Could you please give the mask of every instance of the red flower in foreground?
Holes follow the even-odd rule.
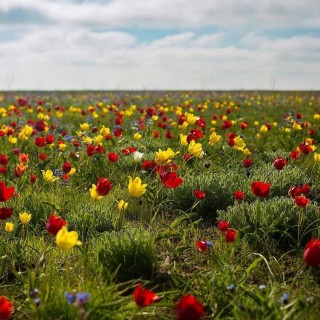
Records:
[[[320,239],[311,239],[307,244],[305,249],[304,252],[303,258],[306,264],[310,266],[320,266]]]
[[[224,232],[228,230],[229,226],[229,222],[225,221],[226,220],[222,220],[218,222],[218,227],[221,232]]]
[[[203,200],[205,198],[206,194],[202,191],[198,189],[197,189],[195,190],[194,190],[193,194],[195,198],[197,198],[199,200]]]
[[[1,208],[0,209],[0,219],[3,220],[4,220],[10,217],[13,213],[13,208],[7,208],[3,207]]]
[[[287,163],[286,159],[280,158],[282,157],[276,156],[278,157],[274,160],[273,164],[275,168],[275,169],[280,170],[282,170]]]
[[[270,183],[266,182],[267,183],[256,181],[252,183],[251,188],[252,191],[254,195],[262,198],[266,198],[269,194],[270,190]]]
[[[165,172],[160,175],[161,181],[161,183],[167,187],[168,188],[176,188],[181,184],[183,183],[183,179],[179,177],[178,177],[176,172]]]
[[[233,229],[228,229],[226,233],[225,232],[226,242],[234,242],[236,239],[237,235],[237,231]]]
[[[98,181],[96,188],[96,193],[97,191],[98,196],[105,196],[109,193],[112,188],[110,181],[106,179],[103,177],[104,178],[99,178]]]
[[[134,300],[138,306],[143,307],[145,307],[151,304],[151,303],[158,302],[158,301],[160,298],[153,292],[147,289],[143,289],[141,284],[138,284],[134,291],[133,296]]]
[[[235,200],[240,201],[238,202],[243,201],[244,197],[244,192],[237,190],[239,191],[235,191],[234,194]]]
[[[62,217],[57,217],[53,214],[51,214],[46,224],[46,228],[49,233],[55,236],[61,228],[67,224],[68,223],[61,218]]]
[[[201,303],[193,296],[189,294],[182,296],[175,308],[176,313],[177,317],[178,320],[200,320],[204,314],[204,309]]]
[[[302,207],[302,208],[306,207],[309,203],[309,199],[305,198],[307,197],[301,196],[297,196],[293,197],[295,198],[295,203],[298,207]]]
[[[7,187],[5,183],[0,181],[0,201],[3,202],[8,200],[13,196],[15,191],[14,187]]]
[[[7,300],[8,299],[4,296],[0,296],[0,319],[2,320],[6,320],[10,318],[12,314],[13,310],[13,304],[12,302]]]

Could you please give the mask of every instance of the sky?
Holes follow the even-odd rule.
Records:
[[[260,90],[320,90],[320,0],[312,0],[148,0],[0,0],[0,90]]]

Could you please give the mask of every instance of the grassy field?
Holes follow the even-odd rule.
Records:
[[[320,146],[320,95],[316,92],[22,92],[2,92],[0,96],[0,220],[0,319],[172,319],[187,320],[212,319],[318,319],[320,308],[320,239]]]

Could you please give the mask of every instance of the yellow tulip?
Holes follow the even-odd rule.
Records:
[[[162,151],[160,148],[158,152],[156,152],[155,158],[155,162],[159,165],[163,165],[171,161],[171,160],[175,155],[179,153],[179,152],[174,153],[174,152],[171,148],[167,148],[167,150],[166,151]]]
[[[47,171],[41,170],[42,172],[43,177],[46,182],[53,182],[59,179],[59,178],[54,176],[52,171],[50,170],[45,170]]]
[[[262,125],[260,128],[260,132],[264,133],[268,132],[268,127],[266,125]]]
[[[123,199],[119,201],[117,207],[118,205],[118,209],[121,210],[126,210],[127,206],[128,206],[128,202],[125,202]]]
[[[192,140],[189,145],[188,151],[194,156],[200,158],[202,158],[204,154],[201,143],[197,143],[193,140]]]
[[[56,236],[56,241],[58,248],[59,248],[63,250],[67,250],[72,248],[76,245],[82,245],[82,242],[78,240],[78,233],[75,231],[70,231],[70,233],[64,225],[58,232]]]
[[[103,196],[99,196],[96,190],[96,188],[97,188],[95,184],[92,184],[92,186],[89,191],[90,191],[90,196],[95,200],[99,200],[103,198]]]
[[[26,212],[21,213],[19,215],[20,221],[24,224],[28,224],[31,219],[32,215],[33,214],[29,214]]]
[[[320,153],[314,153],[314,161],[316,162],[320,162]]]
[[[88,131],[90,127],[91,126],[87,123],[82,123],[84,124],[80,124],[80,127],[82,131]]]
[[[236,136],[234,139],[234,148],[240,151],[243,151],[246,145],[243,140],[240,136]]]
[[[212,145],[213,145],[219,142],[221,138],[221,136],[220,135],[216,135],[218,134],[214,131],[213,131],[209,138],[209,144]]]
[[[179,133],[180,139],[180,145],[182,146],[186,146],[188,145],[187,136],[188,135],[180,134]]]
[[[5,227],[5,231],[10,233],[14,231],[14,224],[10,222],[6,222]]]
[[[146,191],[147,184],[142,184],[141,178],[137,177],[133,180],[129,175],[129,180],[128,189],[130,196],[138,198],[139,197],[143,195]]]
[[[142,135],[139,133],[135,133],[133,137],[134,137],[134,140],[138,140],[141,139]]]
[[[72,167],[69,173],[66,174],[69,176],[73,176],[75,174],[76,170],[76,168]]]

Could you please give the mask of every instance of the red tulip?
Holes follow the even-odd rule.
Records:
[[[298,207],[302,207],[302,208],[306,207],[309,203],[309,199],[308,199],[303,196],[295,196],[295,203]]]
[[[207,248],[212,246],[212,243],[208,241],[196,241],[196,245],[199,251],[201,252],[205,252],[207,249]]]
[[[3,220],[4,220],[10,217],[13,213],[13,208],[7,208],[3,207],[1,208],[0,209],[0,219]]]
[[[98,196],[105,196],[109,193],[112,188],[110,181],[104,178],[99,178],[96,188],[96,193],[97,191]]]
[[[268,195],[270,191],[270,183],[266,182],[267,183],[256,181],[254,182],[253,182],[251,186],[251,191],[252,189],[253,194],[259,197],[266,198]]]
[[[46,144],[52,144],[53,143],[55,138],[54,135],[50,134],[48,136],[47,134],[46,140]]]
[[[250,159],[244,159],[243,162],[243,166],[246,168],[250,168],[252,165],[252,160]]]
[[[0,181],[0,202],[3,202],[8,200],[13,196],[15,191],[14,187],[7,187],[5,183]]]
[[[300,152],[296,150],[293,150],[290,154],[290,158],[293,160],[298,160],[300,157]]]
[[[93,156],[95,152],[95,146],[93,145],[88,145],[87,148],[87,155],[89,156]]]
[[[275,168],[275,169],[280,170],[282,170],[287,163],[286,159],[280,158],[282,157],[276,156],[278,157],[274,160],[273,164]]]
[[[302,192],[301,193],[301,189],[297,186],[293,186],[289,189],[288,194],[288,195],[293,197],[294,199],[296,196],[300,196]]]
[[[36,137],[34,141],[37,147],[41,147],[45,146],[46,142],[46,138],[42,137]]]
[[[37,176],[35,175],[31,175],[30,177],[30,181],[31,183],[35,183],[37,179]]]
[[[194,190],[193,194],[195,198],[197,198],[199,200],[203,200],[205,198],[206,194],[202,191],[198,189],[197,189],[195,190]]]
[[[240,202],[241,201],[243,201],[244,197],[244,192],[237,190],[239,191],[235,191],[234,194],[235,199]]]
[[[4,166],[5,166],[7,165],[9,160],[6,154],[2,154],[0,157],[0,164]]]
[[[61,217],[58,216],[57,218],[54,214],[50,214],[49,218],[46,224],[46,230],[51,234],[55,236],[61,228],[67,224],[66,220],[65,222]]]
[[[34,125],[34,127],[37,131],[42,132],[44,131],[46,126],[44,121],[42,120],[37,120]]]
[[[178,177],[176,172],[165,172],[160,175],[161,183],[167,187],[168,188],[176,188],[181,184],[183,183],[183,179],[179,177]]]
[[[320,239],[311,239],[307,244],[305,249],[304,252],[303,258],[306,264],[313,267],[318,266],[319,268],[320,264]]]
[[[116,138],[120,138],[122,135],[122,129],[120,128],[118,128],[114,130],[114,135]]]
[[[307,195],[310,191],[311,187],[307,184],[303,184],[300,188],[302,194]]]
[[[200,320],[204,314],[204,309],[201,303],[193,296],[189,294],[186,294],[180,299],[175,308],[176,313],[177,317],[178,320]]]
[[[47,155],[45,153],[41,153],[40,155],[39,153],[39,158],[41,161],[45,161],[47,159]]]
[[[3,174],[7,172],[7,167],[2,167],[1,165],[0,170],[0,174]]]
[[[5,296],[0,296],[0,319],[3,320],[7,320],[11,317],[14,307],[13,309],[13,304],[10,300],[9,302]]]
[[[226,233],[225,232],[226,241],[229,242],[234,242],[236,240],[237,232],[236,230],[232,229],[228,229]]]
[[[97,145],[95,148],[95,153],[98,153],[103,154],[105,151],[102,145]]]
[[[218,227],[221,232],[226,232],[228,230],[229,226],[229,222],[228,222],[224,220],[220,220],[218,223]]]
[[[117,154],[113,152],[110,152],[107,154],[109,161],[114,162],[118,161],[118,156]]]
[[[143,307],[145,307],[153,303],[157,302],[160,298],[153,292],[147,289],[143,289],[141,284],[138,284],[134,291],[133,296],[134,300],[138,306]]]
[[[65,162],[62,167],[62,169],[64,172],[65,173],[69,173],[71,171],[72,167],[70,163],[69,162]]]

